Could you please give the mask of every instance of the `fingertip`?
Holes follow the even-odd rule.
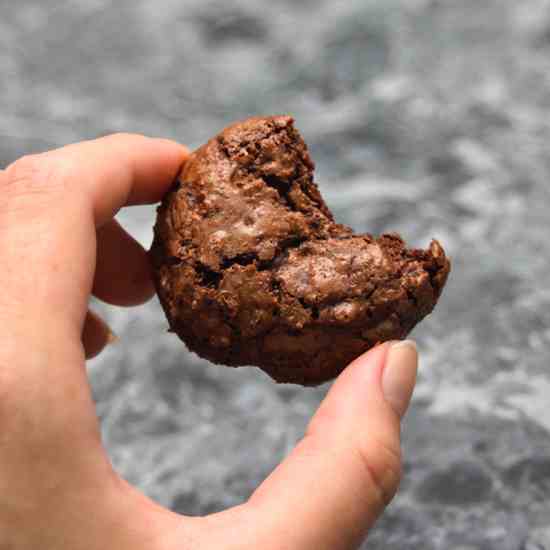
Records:
[[[184,145],[172,139],[157,137],[148,138],[155,147],[158,148],[157,153],[165,155],[166,165],[172,168],[172,179],[174,179],[181,170],[191,153],[190,149]]]
[[[340,390],[349,391],[356,391],[373,383],[380,383],[387,354],[390,346],[389,343],[382,343],[372,348],[352,361],[344,371],[339,376],[334,383],[331,392],[335,392]]]
[[[350,363],[348,368],[357,371],[361,369],[366,370],[364,369],[374,370],[382,368],[387,354],[390,347],[389,341],[384,343],[380,343],[358,357]]]
[[[161,145],[178,157],[184,160],[191,154],[190,149],[184,145],[174,140],[166,138],[156,137],[158,138],[149,138],[154,140]]]
[[[148,155],[155,159],[148,169],[142,172],[144,175],[148,170],[151,175],[143,177],[144,184],[137,183],[128,196],[127,205],[132,205],[148,203],[155,203],[160,201],[181,172],[191,153],[189,149],[184,145],[171,139],[155,137],[145,137],[147,143],[145,146]]]
[[[95,296],[103,301],[115,305],[128,307],[143,304],[152,298],[155,293],[151,264],[146,250],[119,224],[117,220],[113,219],[97,231],[97,253],[96,268],[92,291]]]

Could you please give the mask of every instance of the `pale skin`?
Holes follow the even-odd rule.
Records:
[[[188,518],[161,507],[124,481],[113,469],[101,441],[98,421],[85,370],[85,359],[98,354],[109,341],[109,327],[87,309],[91,294],[113,305],[134,306],[154,296],[146,251],[113,220],[121,207],[160,201],[189,155],[186,148],[174,142],[134,135],[115,135],[20,159],[0,172],[0,550],[107,550],[200,550],[204,549],[335,550],[357,548],[396,491],[401,476],[400,421],[407,408],[415,382],[417,358],[413,344],[382,344],[356,360],[337,379],[307,429],[306,436],[242,506],[201,518]]]

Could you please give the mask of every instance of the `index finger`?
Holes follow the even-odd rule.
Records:
[[[68,176],[72,179],[78,177],[82,183],[92,202],[96,226],[101,226],[112,218],[122,206],[158,202],[170,187],[190,153],[187,148],[171,140],[150,138],[134,134],[116,134],[114,135],[63,147],[45,154],[52,161],[67,167]]]

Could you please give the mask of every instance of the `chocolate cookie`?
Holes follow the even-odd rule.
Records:
[[[408,250],[398,235],[355,235],[350,228],[336,223],[313,180],[314,166],[306,146],[289,115],[250,119],[230,126],[191,155],[175,185],[160,204],[151,254],[158,294],[171,327],[193,352],[214,362],[230,366],[257,365],[277,381],[313,385],[335,378],[351,360],[383,340],[401,339],[433,309],[449,274],[450,264],[438,242],[433,241],[428,250]]]

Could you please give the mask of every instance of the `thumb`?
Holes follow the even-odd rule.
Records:
[[[280,548],[338,550],[358,547],[369,529],[398,489],[401,472],[400,441],[400,419],[406,412],[416,380],[417,352],[414,342],[384,343],[352,363],[338,378],[310,424],[305,437],[286,460],[272,473],[253,495],[246,506],[255,516],[255,540],[262,538],[261,533],[265,534],[265,548],[272,548],[268,541],[278,540]]]

